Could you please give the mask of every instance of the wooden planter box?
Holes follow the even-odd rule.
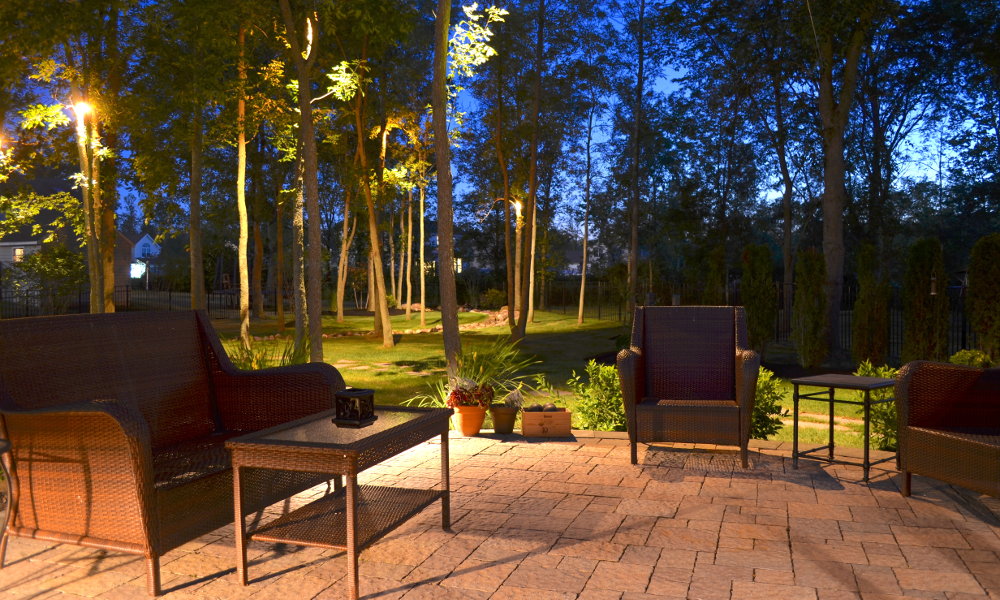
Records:
[[[571,437],[571,412],[561,407],[558,411],[541,411],[531,412],[522,411],[522,436],[527,437]]]

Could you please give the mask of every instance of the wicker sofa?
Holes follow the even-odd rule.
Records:
[[[149,593],[160,594],[159,557],[184,543],[234,521],[231,465],[223,443],[233,436],[286,422],[333,407],[335,392],[345,387],[342,377],[331,365],[317,363],[249,372],[235,370],[204,312],[185,311],[86,315],[0,320],[0,436],[11,440],[10,464],[14,486],[11,522],[0,540],[0,567],[9,536],[22,536],[137,554],[146,559]],[[257,478],[244,504],[255,510],[323,481],[321,477],[310,474],[249,472],[244,477]]]
[[[900,468],[903,476],[901,490],[904,496],[910,496],[912,473],[918,474],[961,486],[982,493],[1000,497],[1000,368],[982,369],[916,360],[904,366],[897,375],[895,398],[898,412]]]
[[[748,442],[760,360],[758,353],[747,348],[746,316],[743,307],[734,306],[649,306],[635,308],[630,347],[619,352],[617,359],[631,449],[631,463],[637,464],[637,442],[682,442],[740,446],[742,467],[748,467]]]

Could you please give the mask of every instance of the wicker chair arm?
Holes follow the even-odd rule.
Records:
[[[752,415],[756,394],[756,386],[759,373],[760,361],[760,355],[755,351],[738,348],[735,355],[735,385],[736,399],[740,407],[740,439],[745,441],[749,439],[752,422]]]
[[[346,388],[343,378],[337,369],[326,363],[311,363],[253,371],[237,371],[217,373],[215,380],[216,395],[221,422],[225,429],[231,431],[254,431],[273,426],[333,408],[335,393]]]
[[[4,427],[12,445],[13,479],[19,483],[19,465],[23,466],[23,476],[30,479],[33,492],[32,510],[39,514],[48,510],[59,519],[64,510],[63,499],[87,500],[93,521],[120,521],[134,524],[114,539],[147,546],[157,537],[155,513],[151,444],[148,424],[134,405],[113,399],[96,399],[78,403],[32,410],[3,410],[2,415]],[[43,469],[33,468],[31,462],[71,464],[73,468],[60,471],[57,489],[50,498],[45,483],[36,480]],[[94,501],[95,496],[106,495],[111,501]]]
[[[903,366],[897,374],[894,392],[900,425],[933,426],[934,417],[942,406],[951,403],[957,397],[963,396],[983,372],[983,369],[946,363],[926,361],[913,361]]]
[[[642,399],[642,395],[645,388],[643,355],[640,348],[633,346],[619,352],[616,360],[626,416],[629,431],[633,431],[635,423],[635,407]]]

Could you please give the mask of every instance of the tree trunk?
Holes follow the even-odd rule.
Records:
[[[443,340],[449,380],[454,380],[458,374],[458,358],[461,352],[461,341],[459,336],[457,294],[454,267],[454,254],[451,159],[447,120],[448,100],[447,83],[448,51],[451,11],[451,0],[438,0],[438,9],[435,24],[435,42],[433,62],[432,99],[432,113],[438,183],[438,259],[441,305],[441,316]]]
[[[839,331],[844,259],[843,216],[847,198],[846,183],[846,170],[843,153],[845,133],[856,84],[859,60],[867,30],[871,22],[872,15],[862,16],[860,24],[853,31],[845,49],[845,64],[839,75],[842,79],[839,94],[834,89],[834,64],[833,40],[829,34],[822,37],[819,44],[820,60],[820,72],[818,106],[821,119],[824,156],[824,190],[822,196],[823,232],[823,249],[827,272],[827,301],[830,347],[831,352],[839,351],[841,345]]]
[[[425,256],[425,186],[421,185],[418,190],[419,196],[419,248],[420,292],[420,324],[421,328],[426,328],[426,279]]]
[[[300,151],[296,169],[296,189],[293,216],[293,244],[292,248],[293,274],[294,335],[293,342],[295,356],[305,356],[309,341],[306,330],[308,300],[305,281],[305,267],[304,263],[305,249],[305,240],[303,174],[304,166]]]
[[[275,294],[277,327],[279,332],[284,332],[285,326],[284,303],[284,251],[283,216],[282,203],[280,193],[275,195],[276,218],[276,235],[275,243],[276,247],[275,274]]]
[[[527,321],[534,323],[535,293],[536,269],[535,270],[537,239],[537,215],[538,211],[536,202],[536,206],[532,213],[532,219],[530,249],[529,274],[527,314],[528,312]],[[537,186],[536,188],[536,199],[537,197]]]
[[[630,216],[630,237],[626,310],[627,318],[631,319],[636,300],[638,269],[638,235],[640,192],[640,143],[641,123],[643,112],[644,66],[644,37],[645,15],[645,0],[639,0],[639,8],[637,38],[637,70],[634,112],[632,159],[632,191],[629,210]]]
[[[77,122],[76,131],[77,144],[81,173],[85,179],[81,189],[85,226],[89,291],[89,313],[102,313],[104,308],[101,293],[103,288],[98,239],[98,215],[93,199],[94,180],[91,170],[91,147],[89,130],[86,124],[86,111],[75,109]],[[74,87],[70,92],[75,101],[74,106],[80,106],[85,100],[82,90]]]
[[[792,204],[794,187],[787,159],[787,132],[784,119],[780,79],[776,73],[772,73],[772,87],[774,98],[775,120],[776,124],[775,149],[778,159],[783,188],[782,197],[782,250],[783,272],[783,298],[782,329],[787,332],[791,332],[791,312],[794,293],[794,270],[792,236],[793,225]]]
[[[239,53],[238,77],[239,81],[237,115],[237,148],[238,152],[237,175],[237,206],[239,222],[238,258],[239,278],[240,339],[245,349],[250,347],[251,343],[249,323],[250,310],[249,303],[250,282],[247,256],[248,238],[248,218],[245,194],[246,177],[245,88],[247,76],[244,58],[245,52],[245,28],[241,25],[238,33]]]
[[[315,136],[312,118],[310,83],[310,73],[316,54],[311,50],[318,37],[318,29],[309,16],[312,35],[307,49],[308,55],[304,57],[295,23],[288,0],[278,0],[286,29],[290,33],[287,37],[296,71],[298,86],[300,146],[304,168],[303,177],[304,183],[308,233],[306,292],[307,298],[310,362],[323,362],[322,327],[321,317],[322,305],[322,254],[321,217],[319,205],[318,174],[318,162]]]
[[[189,251],[191,308],[197,310],[206,308],[206,298],[204,265],[200,208],[201,210],[203,133],[202,109],[198,108],[194,113],[192,121],[192,135],[190,143],[191,158],[189,188]]]
[[[349,252],[356,228],[356,219],[354,226],[350,225],[351,215],[350,209],[352,192],[349,186],[345,193],[345,199],[340,252],[338,262],[336,297],[336,322],[344,322],[344,302],[348,272]]]
[[[510,185],[508,168],[503,148],[503,126],[502,61],[498,61],[496,69],[496,113],[494,139],[498,165],[501,173],[503,197],[502,197],[504,225],[504,248],[505,254],[507,309],[508,325],[512,333],[516,327],[515,307],[520,298],[517,282],[519,278],[519,273],[514,254],[517,250],[512,251],[510,201]]]
[[[405,310],[406,320],[411,320],[412,291],[412,266],[413,260],[412,253],[413,231],[413,191],[411,186],[408,190],[407,211],[406,250],[405,254],[406,260],[406,271],[405,275],[406,291],[406,306]]]
[[[588,260],[589,230],[589,219],[592,167],[591,144],[592,146],[594,114],[597,109],[593,98],[588,114],[588,125],[585,149],[586,156],[585,169],[584,212],[584,224],[581,267],[581,279],[578,310],[578,324],[584,324],[585,295]]]
[[[541,81],[544,68],[544,52],[545,0],[538,0],[538,11],[535,47],[535,67],[531,113],[532,132],[530,142],[529,173],[529,190],[526,200],[527,208],[526,221],[527,231],[522,242],[526,244],[528,240],[534,240],[534,228],[538,186],[538,159],[541,93],[542,89]],[[522,260],[520,279],[520,305],[523,309],[518,316],[517,327],[512,333],[512,339],[517,340],[521,339],[526,335],[531,279],[531,266],[533,262],[533,251],[529,261]]]

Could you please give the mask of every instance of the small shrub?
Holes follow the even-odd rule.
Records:
[[[944,269],[943,253],[940,241],[934,238],[926,238],[916,242],[910,249],[904,280],[904,332],[901,359],[903,363],[921,359],[938,360],[944,358],[946,350],[948,318],[947,278]]]
[[[507,304],[507,296],[505,292],[495,288],[491,288],[480,294],[479,299],[479,307],[486,310],[496,310]]]
[[[990,368],[992,365],[992,361],[989,355],[981,351],[977,350],[963,349],[949,357],[948,362],[952,364],[969,366],[979,368]]]
[[[977,334],[980,347],[994,359],[1000,359],[1000,294],[1000,233],[994,233],[978,239],[971,252],[968,273],[967,306],[972,327]]]
[[[813,249],[806,249],[799,253],[795,273],[795,290],[792,315],[792,336],[803,367],[812,368],[820,365],[826,357],[829,345],[828,338],[827,300],[825,291],[826,269],[823,254]]]
[[[856,362],[869,361],[879,365],[886,361],[888,346],[890,285],[886,280],[878,275],[878,261],[875,248],[872,244],[864,244],[861,248],[857,261],[857,274],[859,286],[858,296],[852,311],[852,354]]]
[[[779,381],[770,370],[760,366],[756,387],[756,396],[752,413],[751,421],[750,438],[766,440],[769,436],[775,435],[783,426],[781,418],[788,416],[789,412],[782,409],[781,403],[783,395],[778,386]]]
[[[621,388],[616,367],[611,365],[601,365],[590,359],[585,369],[584,377],[574,372],[567,384],[577,397],[575,409],[580,425],[583,429],[606,431],[626,431],[626,419]]]
[[[872,403],[870,410],[870,428],[871,436],[879,450],[895,451],[898,447],[898,427],[896,406],[894,402],[873,403],[893,396],[893,387],[870,391]],[[871,377],[894,378],[898,370],[887,365],[876,367],[872,365],[870,361],[862,361],[853,375]],[[864,398],[864,392],[859,390],[856,394],[857,401],[862,402]]]
[[[391,294],[387,294],[386,297],[387,305],[389,309],[394,309],[398,307],[398,302],[396,298]]]
[[[766,345],[773,338],[777,309],[777,298],[774,285],[772,252],[767,245],[751,245],[744,250],[742,258],[743,264],[743,272],[741,286],[741,298],[747,314],[749,341],[752,348],[763,354]]]

